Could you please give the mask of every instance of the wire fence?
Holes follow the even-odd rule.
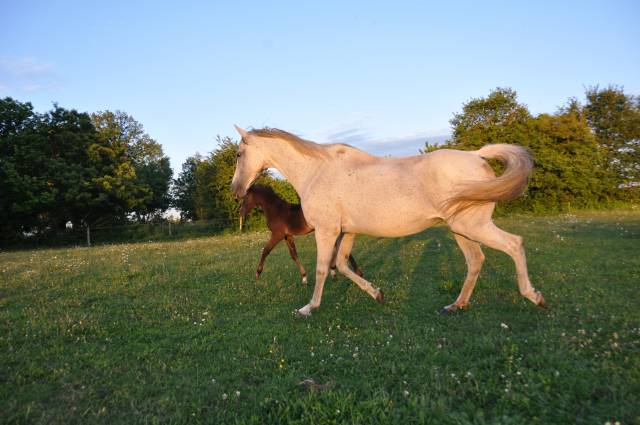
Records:
[[[116,225],[99,225],[38,233],[26,234],[8,241],[0,241],[0,248],[5,249],[64,246],[88,246],[113,243],[120,243],[187,239],[191,238],[209,236],[217,234],[239,232],[239,218],[237,219],[217,219],[179,222],[171,221],[120,224]],[[246,228],[250,230],[264,228],[264,220],[253,220],[248,222]]]

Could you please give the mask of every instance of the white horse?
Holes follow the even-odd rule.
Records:
[[[315,289],[311,301],[297,312],[305,317],[320,306],[323,289],[337,239],[341,237],[337,250],[336,263],[339,271],[379,302],[384,303],[383,293],[350,269],[347,262],[357,233],[385,237],[398,237],[417,233],[443,220],[448,224],[466,259],[468,273],[456,302],[444,308],[445,313],[467,308],[484,259],[481,244],[507,253],[515,262],[520,294],[539,306],[545,307],[544,297],[530,284],[522,238],[499,229],[491,220],[496,201],[512,199],[520,195],[524,189],[532,167],[532,161],[527,150],[519,146],[503,144],[488,145],[476,151],[438,150],[429,154],[400,158],[381,158],[344,144],[323,145],[304,140],[282,130],[266,128],[248,131],[235,126],[241,137],[231,188],[236,197],[242,198],[262,170],[275,167],[291,183],[299,195],[306,220],[315,230],[317,257]],[[505,172],[497,178],[484,158],[494,158],[506,163]]]

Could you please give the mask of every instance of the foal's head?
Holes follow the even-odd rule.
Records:
[[[261,206],[263,210],[265,210],[265,206],[273,204],[278,197],[270,186],[254,185],[247,190],[246,194],[242,199],[240,210],[240,222],[243,223],[246,219],[247,216],[253,209],[257,205]]]

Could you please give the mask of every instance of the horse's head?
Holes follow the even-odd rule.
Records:
[[[237,154],[237,161],[235,170],[231,185],[232,193],[238,198],[243,198],[246,194],[249,187],[262,171],[269,165],[261,149],[261,144],[247,131],[237,126],[235,126],[241,138]]]

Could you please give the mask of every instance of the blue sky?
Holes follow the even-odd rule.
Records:
[[[571,96],[582,98],[586,86],[620,84],[629,93],[640,95],[640,1],[408,2],[404,1],[322,2],[211,1],[203,2],[117,1],[0,1],[0,95],[32,102],[37,111],[49,110],[53,102],[82,111],[123,110],[141,122],[171,158],[173,169],[178,171],[183,160],[197,151],[204,154],[215,148],[215,135],[234,136],[233,123],[246,127],[278,127],[319,142],[343,141],[380,155],[415,154],[426,140],[449,133],[449,119],[469,98],[485,96],[496,86],[511,86],[533,113],[553,112]]]

